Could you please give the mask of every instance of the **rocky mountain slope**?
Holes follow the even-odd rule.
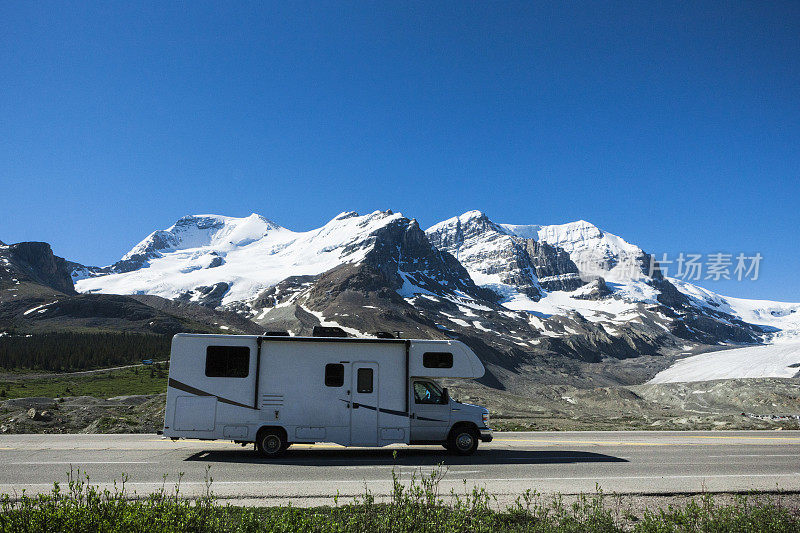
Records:
[[[554,226],[513,226],[493,223],[482,213],[473,211],[437,224],[426,231],[433,245],[456,255],[479,284],[501,294],[506,307],[540,316],[579,314],[586,320],[603,325],[606,330],[618,330],[636,316],[648,311],[662,318],[661,324],[671,335],[691,341],[713,344],[722,342],[757,343],[764,330],[746,322],[729,308],[700,305],[663,276],[649,254],[637,247],[584,221]]]
[[[406,336],[462,339],[474,348],[490,369],[484,382],[496,387],[517,388],[533,381],[594,385],[642,383],[669,364],[676,355],[708,350],[712,346],[759,343],[782,327],[753,313],[756,306],[745,300],[735,302],[695,286],[664,278],[647,252],[584,221],[553,226],[499,224],[476,210],[442,222],[424,232],[414,220],[389,211],[367,214],[344,212],[319,229],[296,233],[256,214],[243,218],[208,215],[185,216],[169,228],[151,233],[118,262],[106,267],[70,266],[77,290],[86,295],[115,294],[148,295],[186,304],[198,304],[218,312],[233,312],[268,329],[308,335],[314,325],[337,325],[354,335],[400,330]],[[781,304],[780,311],[796,317],[797,304]]]
[[[10,245],[0,244],[0,286],[3,290],[0,294],[0,301],[6,300],[11,297],[17,297],[43,291],[48,294],[54,291],[64,294],[76,294],[70,274],[68,262],[53,254],[49,244],[42,242],[23,242]]]
[[[69,262],[53,254],[48,243],[24,242],[10,245],[0,245],[0,335],[16,334],[25,335],[60,332],[130,332],[169,335],[186,330],[208,332],[233,331],[245,333],[259,333],[262,329],[237,313],[219,311],[195,305],[187,305],[152,296],[137,296],[96,294],[81,294],[74,289]]]

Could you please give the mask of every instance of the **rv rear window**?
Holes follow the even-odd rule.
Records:
[[[344,383],[344,364],[326,364],[325,369],[325,385],[329,387],[341,387]]]
[[[448,352],[425,352],[423,356],[423,366],[426,368],[453,368],[453,354]]]
[[[359,368],[357,372],[357,393],[366,393],[368,394],[373,392],[373,368]]]
[[[206,358],[205,375],[208,377],[226,377],[243,378],[248,376],[249,372],[249,368],[250,348],[245,346],[208,346],[206,352]]]

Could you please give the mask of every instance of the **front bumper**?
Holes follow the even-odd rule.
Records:
[[[488,428],[479,428],[480,436],[481,441],[486,442],[490,442],[493,440],[493,436],[492,429]]]

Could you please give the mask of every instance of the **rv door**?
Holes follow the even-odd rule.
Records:
[[[442,389],[433,380],[423,379],[413,379],[413,401],[411,427],[411,434],[412,440],[441,442],[446,439],[450,423],[450,407],[449,402]]]
[[[378,442],[378,416],[379,402],[378,363],[367,363],[359,362],[353,363],[352,382],[351,423],[351,445],[358,446],[376,446]]]

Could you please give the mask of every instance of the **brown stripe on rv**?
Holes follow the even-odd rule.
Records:
[[[257,408],[249,405],[244,404],[209,393],[178,381],[170,377],[168,381],[168,386],[180,390],[199,396],[215,396],[220,402],[236,406],[257,410]]]

